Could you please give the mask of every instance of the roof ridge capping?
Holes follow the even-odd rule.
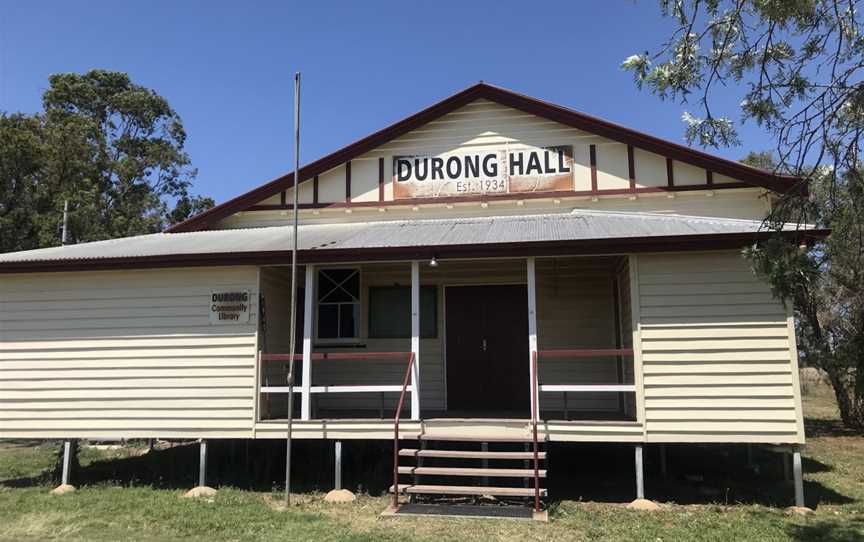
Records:
[[[682,162],[689,163],[713,172],[726,175],[751,185],[782,193],[807,190],[806,180],[798,177],[778,174],[716,156],[556,104],[541,100],[481,81],[388,126],[301,167],[299,173],[300,183],[307,180],[453,111],[475,100],[484,98],[561,124],[580,129]],[[204,229],[224,218],[294,186],[294,175],[291,171],[256,188],[193,216],[166,229],[166,233],[185,232]]]

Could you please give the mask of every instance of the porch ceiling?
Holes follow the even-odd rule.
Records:
[[[672,215],[575,210],[556,214],[400,220],[300,225],[299,248],[305,261],[323,261],[330,255],[350,253],[356,256],[413,250],[460,249],[494,247],[501,249],[568,243],[639,241],[707,240],[720,238],[755,239],[763,233],[761,221]],[[0,255],[0,272],[32,271],[44,266],[77,264],[83,267],[98,262],[131,264],[138,262],[174,260],[177,266],[185,259],[184,265],[216,264],[214,258],[218,256],[230,263],[253,263],[251,256],[284,255],[292,247],[292,229],[289,225],[246,229],[195,231],[186,233],[162,233],[10,253]],[[824,235],[823,231],[809,229],[808,235]]]

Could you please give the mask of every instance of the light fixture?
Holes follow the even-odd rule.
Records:
[[[438,266],[438,263],[436,258],[434,254],[433,254],[432,258],[429,263],[429,266],[434,268]]]

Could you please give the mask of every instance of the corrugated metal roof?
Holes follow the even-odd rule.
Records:
[[[762,221],[686,216],[575,210],[564,213],[533,215],[423,219],[300,225],[299,244],[301,250],[329,250],[426,247],[560,241],[617,239],[726,234],[758,232],[762,227]],[[290,250],[292,246],[292,226],[275,226],[246,229],[200,231],[184,233],[161,233],[10,253],[0,254],[0,263],[101,259],[135,257],[280,251]]]

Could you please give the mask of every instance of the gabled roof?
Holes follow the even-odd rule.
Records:
[[[491,255],[515,257],[522,253],[533,255],[568,255],[586,251],[593,254],[698,249],[737,248],[774,235],[764,229],[762,221],[645,213],[575,210],[551,214],[398,220],[300,225],[298,260],[302,263],[372,260],[428,259],[434,256],[444,259]],[[293,233],[291,225],[254,228],[199,231],[175,234],[161,233],[11,253],[0,254],[0,273],[182,266],[276,264],[290,262]],[[798,240],[815,239],[826,236],[827,232],[807,226],[799,230],[790,224],[781,234]]]
[[[478,99],[485,99],[568,126],[582,130],[730,177],[751,185],[782,193],[795,189],[806,189],[805,181],[796,177],[780,175],[715,156],[558,105],[543,101],[486,83],[479,82],[425,109],[302,167],[299,173],[300,183],[310,179],[468,104]],[[216,222],[294,186],[294,172],[277,178],[263,185],[168,228],[166,232],[187,232],[205,229]]]

